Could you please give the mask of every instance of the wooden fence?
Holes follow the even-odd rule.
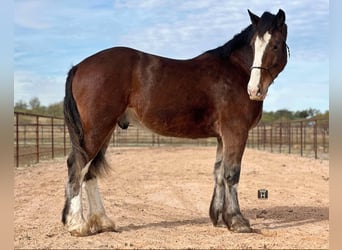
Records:
[[[329,124],[328,120],[302,120],[279,123],[275,123],[270,125],[260,125],[250,131],[249,138],[247,144],[248,147],[275,152],[295,154],[317,158],[325,159],[329,159]],[[71,146],[67,129],[62,118],[29,114],[26,113],[14,112],[14,158],[16,167],[23,165],[28,165],[40,162],[42,160],[54,159],[56,157],[66,156],[69,153]],[[195,140],[160,136],[138,126],[131,126],[126,130],[117,128],[113,134],[110,145],[116,147],[143,146],[216,146],[216,138],[200,139]]]

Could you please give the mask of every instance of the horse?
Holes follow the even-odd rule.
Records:
[[[68,177],[65,189],[65,202],[62,214],[62,221],[68,231],[74,236],[85,236],[107,231],[116,231],[115,224],[106,214],[98,187],[97,178],[109,170],[105,155],[111,136],[117,125],[123,128],[127,128],[132,119],[136,119],[147,128],[161,135],[186,138],[204,138],[213,137],[217,138],[217,148],[214,169],[214,188],[209,210],[209,216],[214,226],[224,225],[232,232],[249,233],[254,232],[248,220],[241,214],[238,198],[238,186],[241,168],[241,162],[249,132],[261,119],[263,103],[269,87],[287,63],[287,26],[285,22],[285,12],[280,9],[276,15],[265,11],[260,17],[248,10],[251,24],[223,45],[205,52],[191,59],[179,60],[154,55],[126,47],[115,47],[103,50],[88,57],[70,69],[66,78],[64,104],[64,117],[69,132],[72,148],[67,160]],[[82,199],[82,191],[86,193],[87,215],[83,216]]]

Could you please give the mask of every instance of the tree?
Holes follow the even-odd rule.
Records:
[[[329,118],[329,111],[324,112],[326,113],[321,113],[319,110],[310,108],[305,110],[293,112],[286,109],[281,109],[274,112],[272,111],[268,112],[264,110],[261,122],[261,123],[265,124],[275,122],[281,122],[291,120],[296,120],[294,119],[300,120],[314,118],[319,118],[317,119],[324,118]]]
[[[305,118],[309,117],[309,113],[308,110],[302,110],[304,111],[299,111],[295,112],[294,116],[295,116],[296,119],[307,119]]]
[[[311,118],[312,118],[318,115],[319,113],[320,115],[320,111],[316,109],[309,108],[307,111],[308,113],[308,117]]]
[[[290,111],[286,109],[281,109],[277,111],[276,111],[275,115],[277,118],[277,120],[292,120],[293,118],[293,112]]]
[[[27,111],[28,106],[27,103],[22,100],[19,100],[19,101],[15,103],[14,109],[15,111],[19,111],[22,112]]]
[[[53,104],[49,105],[46,109],[46,114],[58,117],[62,117],[63,115],[63,101]]]
[[[37,97],[33,97],[29,102],[30,108],[30,112],[34,113],[35,114],[42,114],[42,115],[46,114],[47,107],[46,106],[42,106],[39,99]]]
[[[39,99],[37,97],[33,97],[29,102],[30,107],[32,111],[36,110],[38,111],[41,106],[40,103]]]

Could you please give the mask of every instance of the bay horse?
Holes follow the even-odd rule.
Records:
[[[97,178],[108,169],[105,154],[110,138],[117,124],[126,129],[132,116],[149,129],[161,135],[188,138],[199,138],[216,137],[218,142],[214,170],[215,185],[209,211],[210,218],[214,226],[224,223],[233,232],[253,232],[248,220],[241,213],[238,200],[238,187],[242,158],[248,136],[248,131],[256,125],[261,118],[263,103],[270,85],[287,64],[287,26],[285,22],[285,12],[281,10],[275,15],[265,11],[260,18],[248,10],[251,24],[222,46],[208,51],[188,60],[177,60],[149,54],[126,47],[115,47],[101,51],[89,57],[70,69],[66,81],[66,91],[64,101],[64,114],[72,145],[72,150],[67,160],[68,176],[65,191],[65,204],[62,213],[62,221],[70,233],[75,236],[84,236],[106,231],[115,231],[115,223],[106,215],[98,187]],[[86,195],[88,206],[86,217],[82,214],[82,188]]]

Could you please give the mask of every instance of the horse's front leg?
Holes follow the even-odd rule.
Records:
[[[221,170],[223,173],[222,179],[224,187],[224,196],[223,203],[222,218],[224,222],[228,227],[231,231],[247,233],[252,232],[250,225],[248,220],[243,217],[240,210],[238,198],[238,186],[240,177],[241,165],[242,156],[244,151],[246,142],[248,135],[248,130],[244,131],[237,129],[233,131],[228,129],[228,130],[223,131],[222,135],[223,141],[223,159],[221,165]]]
[[[222,214],[224,202],[225,192],[225,188],[223,178],[224,174],[222,160],[223,162],[223,147],[222,138],[218,136],[218,142],[217,146],[216,159],[214,167],[214,173],[215,185],[214,189],[210,206],[209,214],[212,222],[214,226],[217,226],[222,225],[223,221],[222,220]]]

